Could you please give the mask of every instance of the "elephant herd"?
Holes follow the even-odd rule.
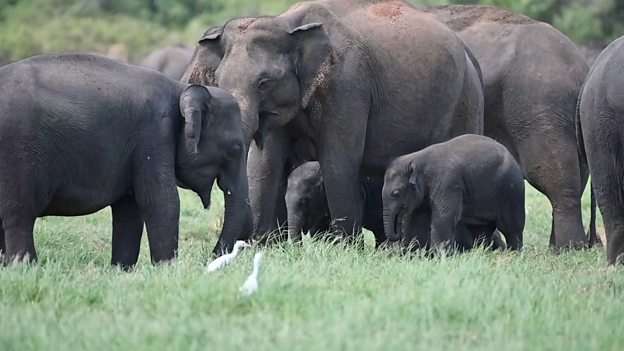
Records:
[[[591,71],[577,46],[553,26],[491,6],[451,6],[416,8],[400,0],[318,0],[299,3],[277,16],[235,18],[206,30],[193,51],[178,46],[152,55],[143,62],[150,70],[88,55],[49,55],[30,58],[0,68],[0,249],[6,261],[36,259],[32,228],[37,217],[49,215],[84,215],[111,205],[113,217],[112,263],[128,268],[136,263],[144,224],[146,228],[153,263],[176,258],[180,207],[176,186],[194,190],[207,208],[215,181],[225,196],[224,224],[214,254],[230,251],[236,240],[261,239],[285,226],[290,237],[297,240],[302,231],[327,232],[350,239],[364,227],[372,230],[378,244],[393,240],[420,247],[469,249],[478,244],[520,250],[525,219],[524,179],[545,195],[553,206],[550,245],[555,249],[586,247],[596,242],[594,210],[588,239],[581,218],[581,197],[591,170],[592,186],[605,222],[609,263],[615,263],[624,251],[624,127],[617,126],[618,116],[624,116],[624,42],[616,41],[600,55]]]

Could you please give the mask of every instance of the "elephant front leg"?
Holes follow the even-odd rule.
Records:
[[[288,140],[285,129],[277,128],[267,136],[262,149],[253,144],[250,149],[247,169],[249,185],[249,194],[253,218],[253,231],[255,237],[264,238],[266,234],[274,232],[286,219],[286,210],[285,197],[287,176],[285,173],[286,161],[290,151],[288,147]]]
[[[112,205],[113,228],[112,243],[112,253],[111,264],[120,266],[122,269],[127,270],[134,266],[138,259],[143,228],[143,221],[137,205],[133,198],[127,196]]]
[[[153,264],[161,263],[172,261],[176,258],[178,246],[179,221],[180,207],[179,198],[173,169],[167,167],[163,170],[157,169],[142,176],[137,177],[135,184],[135,199],[138,206],[141,217],[145,220],[150,250],[151,260]]]
[[[441,191],[436,194],[431,195],[434,200],[432,203],[431,234],[431,248],[438,251],[445,251],[453,248],[456,244],[457,228],[461,218],[462,210],[462,201],[461,190],[451,186],[440,186]]]
[[[5,239],[4,230],[2,226],[2,221],[0,218],[0,260],[1,262],[1,258],[6,251]]]

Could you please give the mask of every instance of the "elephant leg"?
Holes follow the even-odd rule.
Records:
[[[432,203],[431,224],[431,248],[435,250],[443,250],[454,247],[456,244],[457,231],[462,213],[462,195],[460,190],[450,186],[446,186],[440,185],[443,190],[438,191],[435,198]]]
[[[362,217],[364,211],[360,172],[365,148],[367,125],[370,112],[370,90],[367,82],[339,81],[329,89],[328,95],[333,97],[323,108],[321,139],[319,145],[320,150],[319,159],[325,184],[325,189],[332,222],[332,229],[350,239],[361,233]]]
[[[149,243],[151,260],[153,264],[171,262],[177,257],[179,226],[180,202],[174,173],[172,168],[165,166],[174,162],[164,162],[160,169],[150,169],[138,167],[140,170],[134,181],[135,199],[141,216],[145,221]],[[158,160],[153,156],[156,165]],[[165,158],[166,155],[159,155]]]
[[[594,188],[596,199],[601,211],[605,227],[606,237],[607,260],[609,264],[620,264],[624,262],[624,192],[619,181],[622,178],[620,170],[615,171],[611,165],[613,161],[610,155],[598,155],[599,160],[593,160],[598,165],[607,165],[602,167],[600,172],[593,173],[592,184]]]
[[[5,238],[4,231],[2,223],[2,221],[0,218],[0,262],[2,256],[6,251]]]
[[[624,147],[624,137],[619,136],[624,133],[618,131],[619,126],[614,123],[603,124],[599,130],[589,123],[588,127],[584,129],[585,143],[590,161],[592,180],[592,187],[596,201],[602,215],[605,228],[607,258],[608,264],[624,264],[624,186],[622,182],[624,175],[624,163],[622,159]]]
[[[250,149],[247,169],[249,182],[249,195],[253,217],[254,237],[262,239],[266,239],[267,234],[275,234],[276,230],[286,221],[286,206],[285,199],[287,180],[285,169],[289,151],[286,131],[278,127],[267,135],[262,150],[253,143]]]
[[[358,181],[359,177],[359,170],[355,167],[351,167],[343,172],[339,172],[334,165],[334,161],[329,163],[333,166],[328,165],[323,167],[325,179],[325,189],[332,218],[331,227],[340,235],[344,235],[350,239],[361,232],[362,212],[362,199]]]
[[[497,223],[497,228],[504,234],[506,241],[506,247],[513,251],[518,251],[522,249],[523,245],[524,216],[524,212],[521,218],[518,216],[512,217],[508,217],[504,218]]]
[[[550,129],[551,135],[543,135],[550,132],[548,128],[543,127],[544,133],[529,136],[523,143],[524,148],[519,148],[521,165],[529,183],[547,196],[551,203],[553,219],[550,242],[555,249],[572,248],[582,248],[587,246],[587,241],[584,231],[581,216],[581,198],[586,179],[586,175],[581,167],[574,135],[566,135],[559,131]]]
[[[463,252],[471,249],[477,245],[481,244],[480,240],[474,238],[478,238],[473,231],[473,230],[461,222],[457,225],[455,232],[455,247],[459,252]]]
[[[3,224],[5,247],[5,256],[4,258],[6,263],[17,262],[33,262],[37,260],[37,256],[34,244],[33,230],[35,221],[35,217],[21,215],[3,216],[2,226]]]
[[[137,205],[133,198],[127,197],[112,205],[113,228],[112,243],[112,253],[111,264],[119,266],[125,270],[129,269],[135,265],[138,259],[143,228],[143,222]]]

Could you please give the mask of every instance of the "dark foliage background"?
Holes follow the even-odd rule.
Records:
[[[223,22],[232,16],[262,14],[278,14],[297,0],[0,0],[0,62],[8,62],[41,53],[76,51],[98,52],[135,62],[154,48],[175,43],[191,45],[205,26]],[[412,0],[417,5],[433,5],[455,3],[471,4],[475,3],[490,4],[505,7],[551,23],[579,43],[599,47],[624,33],[624,0]]]

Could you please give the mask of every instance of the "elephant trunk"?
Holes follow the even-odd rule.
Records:
[[[301,214],[290,209],[287,209],[288,236],[290,240],[295,241],[300,241],[302,237],[302,233],[304,225],[304,220]]]
[[[231,252],[236,241],[249,239],[253,229],[251,208],[249,203],[248,188],[248,184],[246,174],[246,158],[243,154],[238,162],[243,163],[233,167],[228,167],[228,169],[234,169],[237,171],[231,173],[226,171],[218,178],[218,184],[224,194],[225,204],[225,209],[223,227],[220,237],[213,251],[215,255],[219,256],[226,252]]]
[[[384,230],[388,241],[397,241],[401,239],[401,228],[402,218],[400,218],[400,213],[394,208],[384,208],[383,218],[384,226]]]

